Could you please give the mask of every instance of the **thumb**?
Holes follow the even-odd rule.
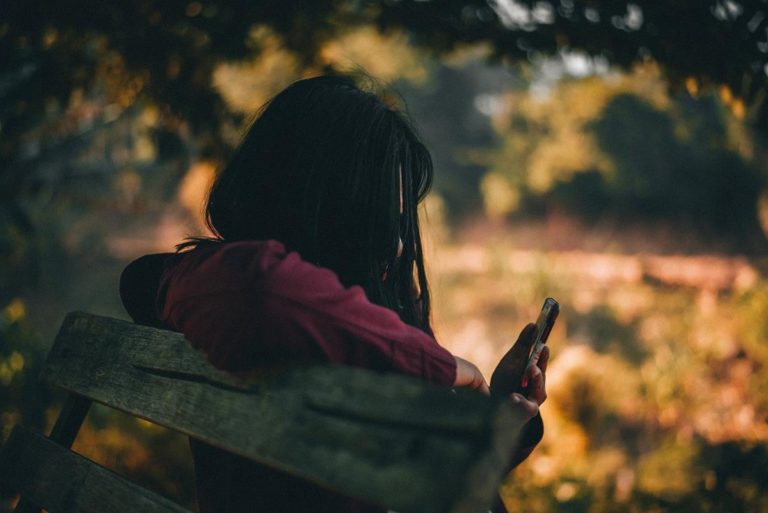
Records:
[[[536,401],[529,399],[518,393],[513,393],[510,397],[513,406],[518,408],[528,420],[536,416],[539,412],[539,406]]]

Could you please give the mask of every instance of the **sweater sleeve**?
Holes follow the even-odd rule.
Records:
[[[279,361],[320,361],[387,371],[393,371],[449,386],[455,382],[456,366],[454,357],[428,334],[402,322],[393,311],[369,302],[361,287],[345,288],[333,272],[303,261],[297,253],[287,253],[279,242],[269,241],[224,244],[200,257],[191,256],[165,276],[161,318],[183,334],[196,347],[204,351],[215,366],[232,371],[243,371],[258,365]]]

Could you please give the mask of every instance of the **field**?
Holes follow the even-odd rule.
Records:
[[[438,338],[454,352],[477,363],[487,376],[527,321],[532,323],[545,296],[558,298],[563,310],[550,339],[552,354],[548,374],[548,400],[541,410],[546,423],[543,444],[509,478],[503,494],[512,511],[562,511],[585,512],[630,511],[766,511],[768,483],[762,469],[768,461],[768,375],[764,369],[768,359],[766,311],[768,300],[763,263],[740,256],[599,252],[570,249],[522,248],[517,241],[526,239],[523,233],[498,232],[457,242],[433,244],[433,285]],[[550,240],[544,231],[538,241]]]

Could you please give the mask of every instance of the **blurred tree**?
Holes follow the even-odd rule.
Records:
[[[408,112],[417,122],[425,142],[430,150],[436,170],[434,188],[445,202],[450,222],[481,210],[482,202],[479,185],[486,167],[483,162],[477,162],[472,158],[479,148],[491,148],[496,141],[496,135],[488,117],[477,108],[478,98],[491,97],[505,91],[519,79],[508,70],[486,67],[474,54],[450,62],[432,61],[428,82],[414,85],[402,84],[399,88],[408,102]]]
[[[261,51],[253,37],[254,27],[265,24],[284,36],[285,45],[307,65],[331,32],[331,23],[346,15],[341,1],[293,2],[155,2],[133,1],[107,2],[12,2],[4,3],[0,22],[0,166],[0,254],[7,263],[0,300],[4,304],[20,292],[41,282],[40,261],[51,261],[50,252],[65,256],[72,247],[81,247],[88,230],[73,230],[72,222],[82,220],[70,214],[80,209],[119,215],[133,201],[144,201],[135,194],[148,180],[167,192],[151,201],[162,201],[174,191],[190,160],[224,156],[231,145],[242,114],[230,111],[211,81],[217,64],[230,60],[240,60]],[[90,253],[99,248],[90,243]]]
[[[682,0],[639,3],[613,0],[562,0],[558,2],[535,0],[444,0],[427,2],[411,0],[230,1],[190,1],[150,2],[134,0],[115,2],[37,2],[7,2],[0,25],[0,54],[5,55],[0,73],[0,118],[3,134],[0,159],[16,166],[45,152],[52,141],[42,141],[39,148],[30,148],[32,129],[51,122],[52,113],[65,109],[73,94],[101,86],[114,106],[109,115],[119,115],[139,97],[150,97],[165,114],[174,115],[176,123],[168,120],[171,129],[181,121],[204,143],[205,151],[221,150],[220,121],[231,115],[210,80],[220,61],[239,60],[261,51],[258,42],[251,37],[254,27],[266,26],[279,35],[286,49],[298,56],[301,66],[312,68],[325,42],[351,26],[373,22],[383,29],[406,28],[417,42],[439,53],[467,43],[487,43],[494,57],[520,61],[565,50],[582,50],[625,68],[651,58],[660,64],[674,87],[700,87],[711,84],[728,86],[737,100],[734,109],[744,113],[744,100],[756,104],[764,95],[768,57],[766,0]]]
[[[343,39],[354,27],[373,25],[388,33],[405,29],[413,41],[439,54],[470,44],[486,44],[492,58],[510,61],[535,60],[543,55],[581,51],[625,68],[651,58],[659,63],[671,85],[698,91],[709,85],[723,86],[733,112],[767,127],[768,111],[764,97],[768,56],[766,0],[675,0],[643,3],[609,0],[437,0],[428,2],[413,0],[218,1],[176,0],[168,1],[122,0],[118,2],[17,0],[3,4],[0,31],[0,224],[3,233],[0,253],[10,261],[34,261],[34,249],[13,245],[15,234],[39,231],[39,219],[50,212],[51,200],[71,194],[72,186],[82,187],[84,174],[103,189],[128,189],[146,179],[175,185],[191,159],[216,159],[227,155],[244,115],[229,108],[218,89],[211,86],[218,69],[223,62],[241,62],[274,48],[276,40],[289,64],[274,63],[261,71],[268,74],[278,66],[298,73],[320,69],[339,48],[327,43],[337,38],[345,48],[356,41]],[[116,126],[142,122],[146,136],[139,140],[109,142]],[[73,164],[86,150],[104,157],[96,170]],[[165,173],[146,172],[147,150],[165,164]],[[33,279],[35,270],[22,266],[12,274]],[[4,288],[2,301],[10,300],[18,287]],[[278,39],[262,37],[265,29]]]
[[[733,109],[744,116],[747,104],[754,108],[753,117],[764,129],[768,129],[768,106],[763,102],[768,74],[768,3],[764,0],[662,0],[651,2],[616,0],[447,0],[426,2],[415,0],[383,1],[378,21],[384,27],[406,27],[413,33],[417,41],[438,52],[448,51],[466,43],[485,43],[490,47],[494,58],[512,61],[529,60],[563,51],[581,51],[627,69],[638,63],[652,59],[660,65],[673,88],[680,89],[686,86],[700,90],[708,86],[726,86],[738,100]]]
[[[26,310],[24,301],[17,298],[0,312],[0,391],[0,438],[4,440],[15,423],[22,419],[30,426],[41,430],[45,425],[44,410],[39,405],[47,406],[51,402],[50,394],[37,380],[37,376],[42,369],[42,360],[38,355],[39,341],[36,335],[25,320]]]
[[[679,220],[688,225],[703,227],[714,233],[724,234],[742,243],[741,250],[756,249],[743,246],[743,242],[763,240],[762,231],[757,221],[757,206],[760,192],[765,184],[765,179],[733,150],[721,142],[727,140],[724,123],[718,114],[718,104],[711,98],[676,102],[677,110],[686,112],[677,119],[685,120],[682,130],[676,130],[674,116],[655,109],[636,96],[618,95],[606,106],[601,117],[590,125],[600,146],[614,162],[615,173],[604,182],[602,189],[614,209],[621,208],[625,216],[645,216],[653,218]]]
[[[763,171],[755,166],[750,138],[729,121],[735,117],[720,98],[710,95],[693,98],[688,93],[669,95],[655,67],[641,66],[632,73],[608,80],[602,77],[565,81],[541,96],[513,93],[499,100],[504,106],[493,117],[502,144],[489,156],[490,170],[481,183],[487,212],[494,216],[562,210],[592,222],[605,217],[633,222],[666,221],[704,240],[718,240],[743,253],[765,250],[765,240],[758,216],[760,198],[766,179]]]

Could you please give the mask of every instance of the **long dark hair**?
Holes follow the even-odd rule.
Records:
[[[424,266],[417,207],[432,185],[433,169],[430,154],[405,116],[397,110],[388,106],[375,94],[361,89],[349,76],[327,75],[295,82],[272,99],[261,109],[229,163],[219,172],[210,192],[206,209],[206,223],[215,235],[213,242],[276,239],[308,261],[335,271],[345,286],[359,285],[364,289],[369,300],[396,311],[401,319],[430,333],[430,297]],[[403,254],[397,258],[398,238],[403,240]],[[403,210],[400,214],[400,181],[402,175]],[[199,239],[181,245],[182,249],[201,243]]]

